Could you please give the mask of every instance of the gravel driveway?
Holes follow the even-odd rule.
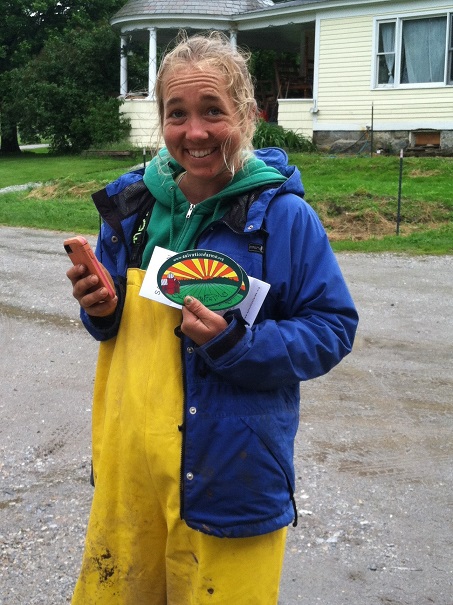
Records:
[[[327,376],[302,385],[301,425],[296,445],[298,527],[290,528],[280,601],[282,605],[453,605],[453,472],[452,468],[453,390],[452,353],[453,331],[453,257],[414,258],[390,255],[341,254],[337,255],[360,312],[361,322],[353,353]],[[92,490],[89,484],[91,395],[97,347],[78,322],[78,310],[65,275],[68,262],[61,244],[66,234],[0,227],[0,605],[57,605],[69,602],[79,567]]]

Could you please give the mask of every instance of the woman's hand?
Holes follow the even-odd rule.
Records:
[[[118,302],[117,295],[112,299],[108,297],[107,289],[99,286],[99,278],[95,275],[87,274],[87,268],[83,265],[77,265],[70,268],[66,274],[73,286],[73,295],[79,303],[82,308],[91,316],[98,317],[105,317],[114,313]],[[113,280],[107,270],[104,269],[108,278],[114,288]]]
[[[182,318],[181,331],[187,336],[191,338],[197,345],[201,346],[222,332],[228,325],[225,319],[207,308],[198,300],[187,295],[184,300],[184,305],[182,309]]]

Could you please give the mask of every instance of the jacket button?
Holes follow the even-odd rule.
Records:
[[[189,413],[193,415],[194,415],[198,412],[197,411],[196,407],[190,407],[189,409]]]
[[[187,350],[186,348],[188,354],[193,354],[194,350],[194,348],[190,346],[188,348],[187,346]]]
[[[118,242],[118,237],[114,235],[111,238],[111,242],[115,244]]]
[[[193,473],[189,472],[186,475],[187,480],[192,481],[194,477]]]
[[[254,229],[254,225],[250,225],[246,228],[250,231]]]

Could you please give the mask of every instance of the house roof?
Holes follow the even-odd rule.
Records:
[[[252,11],[259,9],[265,9],[274,6],[273,0],[129,0],[114,16],[115,20],[127,17],[149,16],[166,14],[167,15],[209,15],[227,17]]]
[[[138,40],[146,41],[150,28],[156,28],[158,44],[164,46],[170,44],[182,29],[191,33],[213,29],[227,32],[234,27],[238,32],[238,43],[254,49],[258,48],[298,52],[300,47],[301,31],[304,26],[303,22],[314,21],[315,15],[312,7],[331,2],[348,2],[348,0],[297,0],[293,1],[253,0],[130,0],[109,20],[113,27],[120,29],[123,34],[131,34]],[[287,11],[288,6],[305,10],[302,20],[293,18]]]

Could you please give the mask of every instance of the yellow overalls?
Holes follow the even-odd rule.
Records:
[[[180,518],[180,475],[182,435],[178,427],[183,421],[183,396],[180,341],[174,334],[174,329],[181,321],[181,311],[138,296],[145,271],[131,268],[128,272],[126,301],[118,336],[100,345],[93,400],[93,460],[95,487],[81,571],[71,605],[276,605],[278,597],[278,588],[285,546],[286,528],[262,536],[232,539],[209,536],[189,528]]]

